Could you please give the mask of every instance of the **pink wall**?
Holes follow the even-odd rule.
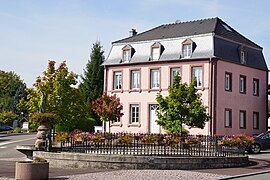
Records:
[[[205,105],[209,107],[209,61],[194,61],[194,62],[156,63],[152,63],[133,66],[125,65],[110,67],[107,72],[107,93],[110,94],[116,93],[120,100],[123,105],[123,112],[124,114],[121,119],[121,122],[112,124],[111,128],[111,132],[130,132],[135,133],[139,132],[148,133],[149,131],[149,104],[156,104],[156,100],[155,100],[157,92],[161,92],[163,96],[168,94],[167,90],[170,82],[170,68],[179,67],[181,72],[182,82],[191,83],[191,70],[192,66],[203,66],[203,88],[198,92],[202,93],[202,98]],[[153,69],[160,68],[161,76],[161,86],[160,90],[154,91],[150,89],[150,70]],[[141,89],[137,91],[132,91],[130,88],[130,71],[134,69],[139,69],[141,72]],[[130,125],[130,117],[129,108],[130,104],[139,104],[140,112],[139,123],[135,125]],[[122,91],[113,91],[113,73],[116,71],[122,71]],[[195,134],[208,134],[209,130],[209,123],[207,123],[204,129],[196,129],[198,128],[188,129],[190,133]],[[108,130],[108,123],[107,128]]]
[[[248,135],[258,134],[266,130],[266,93],[266,82],[267,72],[260,70],[244,66],[222,61],[217,61],[217,80],[218,84],[217,89],[217,98],[216,105],[217,109],[216,113],[216,134],[221,135],[231,135],[240,133],[244,133]],[[224,122],[225,116],[225,108],[232,109],[232,128],[225,128]],[[232,73],[232,92],[225,91],[225,72],[229,72]],[[246,110],[246,129],[239,129],[239,110]],[[239,81],[240,75],[246,76],[246,94],[241,94],[239,91]],[[253,78],[259,79],[259,96],[253,96]],[[253,112],[259,112],[259,129],[253,129]]]

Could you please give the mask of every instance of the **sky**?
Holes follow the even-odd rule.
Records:
[[[106,58],[110,50],[112,42],[129,36],[129,29],[136,28],[139,33],[163,24],[174,23],[177,19],[182,22],[217,17],[221,19],[243,35],[262,47],[266,62],[270,68],[270,15],[269,10],[270,4],[270,0],[261,0],[257,1],[251,0],[171,0],[97,0],[23,0],[0,0],[0,70],[15,72],[30,88],[35,81],[37,76],[42,75],[42,72],[46,70],[48,60],[55,60],[58,64],[66,60],[69,70],[81,75],[89,59],[92,45],[97,41],[101,42]]]

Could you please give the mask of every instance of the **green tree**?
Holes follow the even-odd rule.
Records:
[[[22,97],[26,97],[26,93],[25,90],[26,86],[25,85],[18,75],[17,75],[13,72],[7,72],[0,70],[0,113],[3,112],[8,112],[10,111],[18,114],[19,113],[17,109],[16,110],[16,105]]]
[[[184,124],[188,126],[193,127],[204,128],[205,122],[209,119],[208,115],[206,111],[207,107],[202,104],[201,95],[197,91],[195,87],[196,82],[193,81],[189,86],[185,83],[180,83],[180,76],[175,76],[172,86],[169,86],[169,94],[167,97],[163,97],[160,93],[158,93],[156,99],[159,105],[159,110],[156,111],[158,120],[156,120],[157,124],[161,125],[164,129],[172,133],[182,133],[182,125]]]
[[[97,100],[93,100],[92,105],[93,103],[93,111],[100,117],[101,121],[107,122],[106,121],[110,122],[115,120],[120,117],[123,116],[123,113],[121,112],[123,108],[122,104],[120,103],[120,99],[118,98],[117,97],[115,93],[113,96],[108,95],[104,92],[101,97],[100,96]],[[109,131],[110,133],[110,128]]]
[[[55,65],[55,61],[49,61],[47,70],[43,74],[43,76],[38,77],[34,85],[35,89],[28,89],[29,94],[26,102],[20,101],[19,107],[23,108],[26,106],[31,114],[38,112],[45,112],[54,113],[60,118],[58,122],[58,129],[64,131],[71,131],[78,128],[89,131],[92,124],[91,119],[87,118],[85,114],[86,110],[85,104],[83,102],[83,98],[79,90],[73,86],[76,86],[78,76],[72,72],[69,71],[64,60],[56,70]],[[81,126],[82,123],[85,126]],[[89,125],[87,128],[87,124]]]
[[[18,119],[19,117],[18,115],[12,112],[4,112],[0,113],[0,122],[2,122],[4,124],[12,125],[12,123],[13,121]]]
[[[104,61],[104,52],[101,45],[99,41],[97,41],[97,42],[93,44],[93,46],[91,50],[90,59],[86,65],[86,69],[84,69],[84,74],[85,75],[81,76],[82,82],[79,87],[79,88],[83,94],[86,103],[90,103],[101,95],[102,95],[103,90],[104,72],[104,68],[105,67],[101,66]]]

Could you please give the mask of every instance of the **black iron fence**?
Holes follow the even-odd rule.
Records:
[[[87,133],[74,133],[72,134],[58,134],[51,137],[55,139],[52,151],[58,151],[82,153],[97,154],[133,155],[154,156],[185,156],[208,157],[219,157],[242,156],[245,152],[245,147],[234,147],[224,146],[222,143],[222,136],[189,135],[181,136],[177,134],[142,134],[120,133],[95,133],[91,134]]]

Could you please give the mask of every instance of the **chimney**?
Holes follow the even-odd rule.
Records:
[[[132,28],[129,32],[129,36],[131,37],[137,34],[137,32],[135,28]]]

